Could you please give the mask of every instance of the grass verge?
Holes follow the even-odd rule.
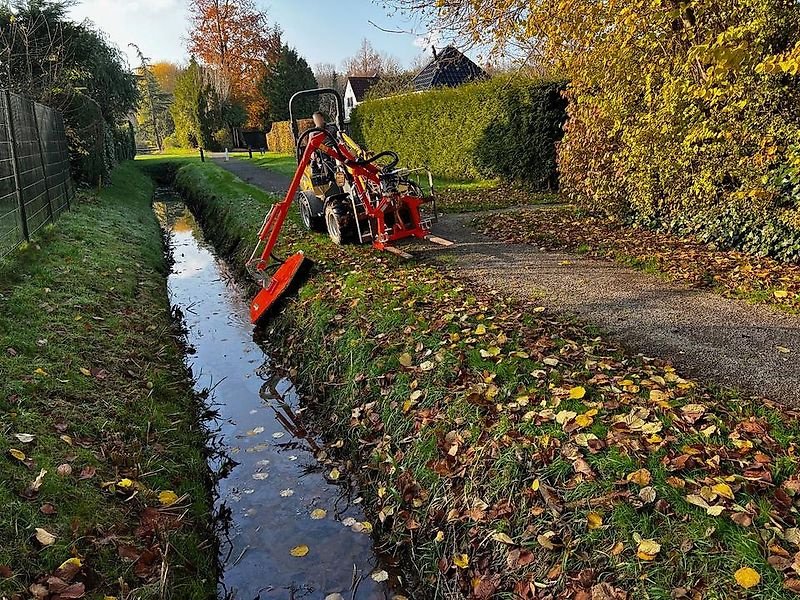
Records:
[[[198,424],[201,407],[192,392],[167,300],[165,280],[168,267],[163,254],[160,228],[150,207],[153,183],[129,162],[114,170],[112,184],[98,193],[82,193],[76,207],[0,268],[0,373],[0,506],[0,597],[68,598],[212,598],[216,591],[215,547],[210,541],[211,499],[204,451],[205,433]]]
[[[710,245],[673,235],[640,228],[633,228],[625,224],[580,213],[571,208],[549,211],[548,214],[516,212],[477,219],[477,226],[485,233],[511,243],[528,243],[551,249],[566,250],[601,258],[611,259],[640,270],[664,275],[669,279],[686,283],[694,287],[707,287],[727,296],[741,298],[753,303],[769,304],[794,313],[800,312],[800,265],[782,263],[770,258],[756,256],[733,250],[720,250]]]
[[[359,479],[382,546],[406,557],[418,586],[413,597],[437,598],[728,599],[732,598],[791,599],[800,589],[796,554],[800,548],[796,516],[800,501],[797,451],[800,429],[794,412],[731,392],[704,388],[680,376],[671,365],[624,353],[586,326],[554,316],[535,304],[509,300],[496,293],[465,286],[439,268],[397,260],[364,247],[331,245],[325,236],[304,233],[294,221],[283,234],[317,263],[311,277],[268,328],[274,356],[294,373],[306,392],[307,415],[354,466],[347,476]],[[178,171],[178,183],[207,223],[206,232],[239,265],[271,199],[225,173],[214,173],[211,166],[190,165]]]

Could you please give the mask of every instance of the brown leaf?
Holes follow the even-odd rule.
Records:
[[[60,592],[60,598],[66,600],[70,600],[82,598],[85,596],[85,587],[83,583],[74,583],[69,586]]]
[[[92,466],[85,466],[81,471],[78,477],[79,480],[85,480],[90,479],[95,476],[96,472],[96,468]]]
[[[6,565],[0,565],[0,577],[5,578],[9,578],[13,577],[13,573],[12,569],[8,566]]]

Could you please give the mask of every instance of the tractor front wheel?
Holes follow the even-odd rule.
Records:
[[[318,215],[318,211],[321,210],[321,203],[318,198],[309,192],[300,192],[297,198],[298,206],[301,218],[304,225],[308,230],[320,232],[327,230],[324,216]]]
[[[345,225],[347,216],[331,202],[325,206],[325,221],[329,236],[334,243],[338,245],[345,243],[346,237]]]

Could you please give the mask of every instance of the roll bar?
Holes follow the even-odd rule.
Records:
[[[333,95],[335,98],[337,113],[335,119],[336,125],[340,131],[344,131],[344,125],[343,121],[344,115],[344,105],[341,95],[334,88],[319,88],[299,91],[292,95],[289,102],[289,119],[294,142],[297,143],[299,136],[298,127],[294,116],[293,105],[297,99],[308,96],[320,96],[328,94]]]

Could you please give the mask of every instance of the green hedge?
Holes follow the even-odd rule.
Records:
[[[287,152],[292,153],[296,150],[291,130],[289,121],[278,121],[272,123],[271,129],[266,135],[268,150],[274,152]],[[300,133],[314,126],[313,119],[297,119],[298,129]]]
[[[563,84],[522,79],[496,78],[488,81],[458,87],[372,100],[359,105],[352,114],[351,127],[354,137],[373,151],[394,150],[399,154],[403,165],[428,167],[438,175],[459,179],[471,179],[479,177],[498,177],[523,181],[538,189],[553,189],[557,184],[555,145],[562,137],[562,126],[565,119],[566,102],[562,96]]]

